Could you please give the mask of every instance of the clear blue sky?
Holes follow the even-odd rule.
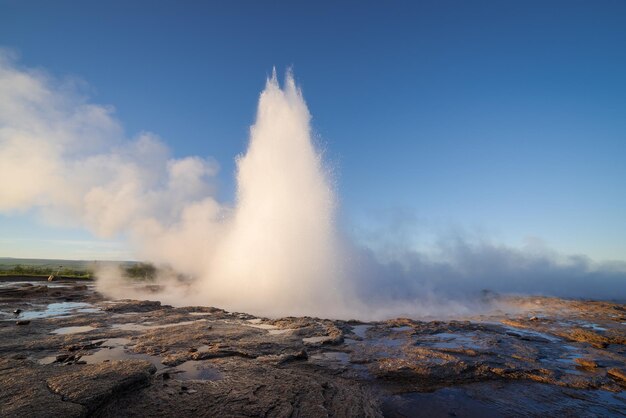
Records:
[[[159,134],[178,156],[193,155],[212,156],[222,164],[220,192],[223,199],[233,199],[233,158],[244,151],[260,90],[274,65],[280,72],[292,65],[313,116],[313,124],[329,160],[335,169],[344,217],[363,228],[392,212],[417,219],[412,231],[459,227],[482,232],[509,245],[520,245],[526,237],[539,237],[559,252],[591,255],[595,259],[626,259],[626,1],[508,1],[286,2],[237,1],[213,2],[170,1],[44,1],[0,0],[0,45],[20,52],[20,65],[44,69],[57,77],[78,76],[90,84],[92,102],[113,105],[129,136],[145,129]],[[91,257],[99,254],[112,255],[116,244],[97,242],[85,231],[51,228],[29,215],[0,216],[0,255]]]

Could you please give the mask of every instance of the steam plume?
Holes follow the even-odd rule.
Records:
[[[321,159],[311,143],[310,114],[291,74],[287,73],[284,89],[280,88],[275,71],[260,96],[256,123],[251,127],[249,149],[237,162],[237,203],[233,209],[220,208],[213,201],[192,205],[185,210],[180,223],[168,230],[153,222],[151,228],[144,228],[138,235],[143,255],[151,259],[167,260],[179,271],[190,273],[202,278],[194,286],[186,301],[266,314],[285,312],[296,314],[329,313],[337,315],[344,310],[340,249],[334,227],[335,199],[324,171]],[[180,247],[192,257],[170,257]],[[182,243],[200,244],[195,251]],[[198,270],[190,271],[190,266],[197,266]]]

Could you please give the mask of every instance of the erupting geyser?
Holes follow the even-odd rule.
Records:
[[[340,253],[334,225],[335,198],[321,160],[321,155],[312,144],[309,111],[291,73],[287,73],[284,89],[279,88],[275,70],[260,97],[256,122],[251,129],[248,151],[238,161],[236,206],[209,264],[201,284],[202,293],[217,306],[225,306],[265,313],[290,311],[296,314],[320,314],[333,305],[337,306],[341,282]]]
[[[320,154],[312,142],[309,111],[291,73],[287,72],[284,87],[280,87],[275,70],[259,98],[256,123],[251,127],[248,150],[237,160],[237,200],[233,209],[221,207],[212,197],[187,206],[182,212],[181,221],[167,228],[153,220],[143,220],[134,225],[134,236],[143,257],[159,263],[168,263],[177,270],[195,276],[195,281],[188,287],[181,287],[173,281],[163,281],[168,289],[158,296],[168,303],[209,305],[266,315],[302,315],[341,316],[345,309],[344,299],[347,291],[343,277],[345,259],[342,254],[334,222],[336,200]],[[106,292],[120,296],[110,281],[101,287]]]

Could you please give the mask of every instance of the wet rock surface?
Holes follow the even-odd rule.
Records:
[[[548,298],[497,298],[492,313],[453,320],[436,321],[401,318],[380,322],[334,321],[309,317],[270,319],[208,307],[172,307],[152,301],[106,300],[88,283],[60,280],[48,283],[4,282],[0,290],[0,416],[102,416],[211,416],[400,417],[548,415],[581,416],[623,416],[626,409],[626,307],[621,304]],[[26,325],[16,325],[20,321],[31,321]]]

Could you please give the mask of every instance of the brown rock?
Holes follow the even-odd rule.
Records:
[[[610,341],[608,338],[595,332],[581,328],[571,328],[571,329],[563,331],[557,334],[572,341],[581,342],[585,342],[589,343],[595,347],[600,348],[606,348]]]
[[[68,401],[82,405],[91,411],[95,410],[113,397],[126,391],[148,385],[150,376],[156,369],[148,361],[127,360],[129,361],[113,361],[106,363],[87,365],[68,373],[47,379],[46,382],[51,391],[60,395]]]
[[[608,375],[613,378],[617,380],[622,384],[626,384],[626,370],[619,368],[612,368],[607,371]]]
[[[597,368],[598,366],[596,362],[590,359],[580,358],[576,358],[575,361],[579,366],[584,368],[591,369]]]

